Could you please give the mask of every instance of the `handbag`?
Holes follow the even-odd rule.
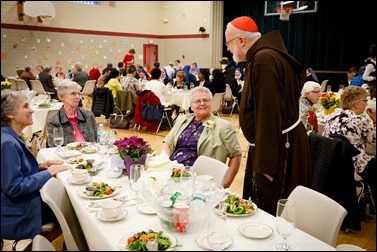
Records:
[[[149,101],[149,94],[148,96],[148,101],[149,102],[140,104],[142,105],[141,110],[142,108],[142,116],[143,120],[148,121],[159,121],[162,119],[164,111],[164,105],[150,104]]]
[[[129,120],[127,119],[127,115],[124,115],[118,107],[115,107],[115,111],[116,109],[120,114],[115,113],[110,115],[109,121],[110,123],[110,128],[123,129],[128,129],[129,127]]]

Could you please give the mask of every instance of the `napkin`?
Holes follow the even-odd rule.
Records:
[[[84,201],[84,204],[86,208],[89,212],[96,212],[100,210],[101,210],[102,204],[104,202],[110,200],[114,200],[125,199],[122,206],[125,207],[134,205],[137,203],[135,199],[133,198],[128,199],[127,196],[119,196],[121,197],[117,197],[109,199],[104,200],[88,201]]]
[[[170,167],[170,163],[172,163],[172,162],[169,158],[169,157],[165,151],[163,151],[159,154],[161,155],[156,155],[151,157],[147,164],[148,170],[161,169],[168,168]],[[175,162],[177,161],[172,161]]]

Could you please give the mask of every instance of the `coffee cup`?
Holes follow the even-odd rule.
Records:
[[[110,201],[105,201],[101,204],[102,214],[103,212],[103,217],[107,219],[114,219],[120,216],[121,214],[122,206],[122,202],[113,200],[108,200]]]
[[[81,183],[86,181],[89,175],[88,170],[84,169],[73,169],[71,170],[72,178],[72,182],[77,183]]]

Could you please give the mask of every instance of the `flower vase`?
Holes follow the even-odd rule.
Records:
[[[335,108],[335,106],[331,106],[331,107],[327,109],[325,108],[323,108],[324,115],[328,115],[334,112]]]
[[[129,178],[130,174],[130,166],[133,164],[143,164],[145,165],[147,157],[147,154],[144,154],[137,160],[136,161],[129,157],[130,156],[125,156],[124,160],[124,164],[125,168],[128,178]]]

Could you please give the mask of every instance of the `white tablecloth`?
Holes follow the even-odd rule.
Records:
[[[187,111],[189,111],[188,110],[190,106],[189,96],[189,92],[187,92],[182,89],[171,93],[170,98],[168,101],[170,102],[170,104],[179,106],[180,107]]]
[[[135,205],[126,207],[128,214],[125,218],[115,222],[103,222],[96,217],[95,212],[90,212],[84,203],[89,201],[79,196],[77,191],[85,186],[73,185],[69,184],[67,180],[71,175],[70,170],[57,174],[57,178],[64,184],[86,238],[90,250],[97,250],[108,251],[119,250],[118,243],[122,237],[131,232],[145,230],[151,228],[155,230],[162,230],[159,220],[156,215],[145,215],[138,212]],[[237,251],[238,250],[247,251],[254,250],[259,251],[263,250],[267,251],[276,250],[274,245],[282,240],[275,229],[275,217],[260,209],[254,215],[246,217],[228,217],[228,234],[233,238],[233,243],[227,250]],[[300,230],[296,229],[293,235],[288,238],[288,242],[293,246],[293,250],[318,250],[335,251],[335,249],[327,244]],[[252,239],[242,236],[237,228],[244,222],[255,222],[262,223],[271,227],[274,231],[271,237],[264,239]],[[118,185],[122,186],[119,195],[126,195],[130,193],[129,184],[127,176],[123,175],[119,178],[113,179],[109,179],[105,171],[102,171],[93,177],[91,181],[103,181],[113,185]],[[195,242],[195,238],[205,230],[200,232],[191,234],[175,234],[178,240],[178,244],[183,246],[175,248],[175,250],[188,251],[204,250]],[[38,162],[42,162],[47,159],[56,158],[56,148],[41,149],[37,156]],[[98,158],[97,154],[87,154],[84,158]]]
[[[31,136],[34,132],[43,131],[47,120],[47,116],[49,111],[58,111],[61,107],[64,104],[60,102],[55,103],[51,103],[51,107],[47,108],[38,108],[38,104],[43,102],[42,100],[38,102],[32,101],[31,106],[34,111],[32,115],[33,120],[33,124],[25,128],[22,132],[28,136]]]

